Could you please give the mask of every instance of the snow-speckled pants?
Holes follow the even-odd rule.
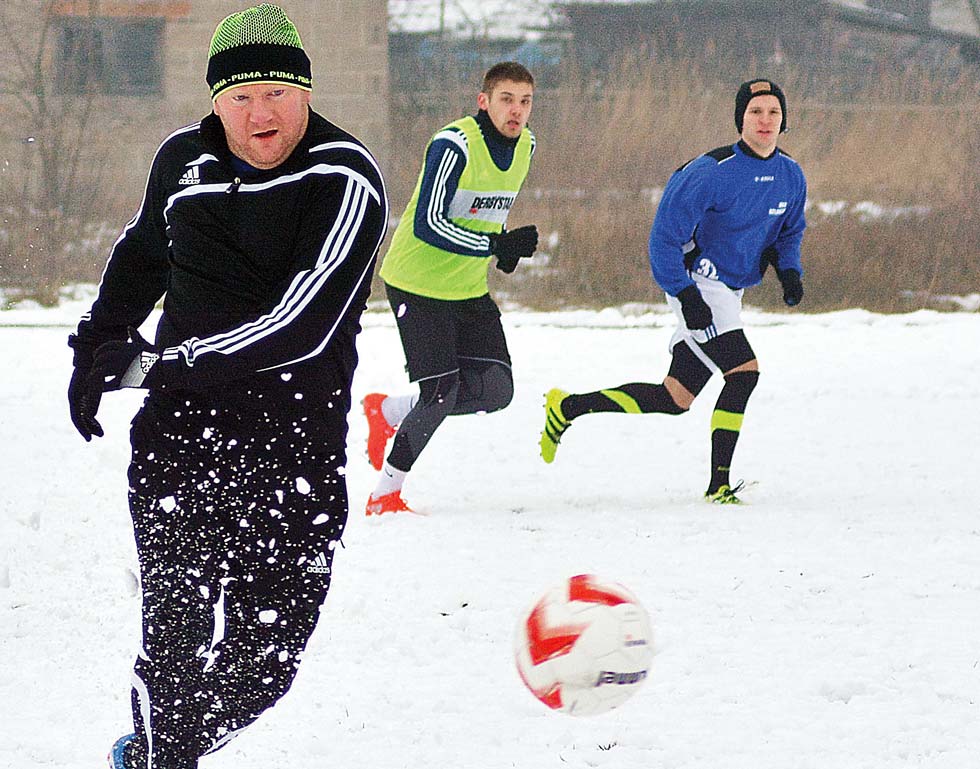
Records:
[[[134,668],[132,700],[140,765],[156,769],[194,769],[200,756],[222,746],[278,700],[289,689],[329,588],[333,554],[346,524],[347,502],[343,429],[326,436],[323,430],[311,430],[309,420],[255,423],[254,417],[182,406],[152,396],[134,420],[131,432],[130,504],[141,570],[143,643]]]

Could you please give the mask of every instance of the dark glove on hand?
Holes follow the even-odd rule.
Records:
[[[518,257],[498,257],[496,265],[496,268],[507,274],[513,273],[521,259]]]
[[[498,234],[489,234],[490,253],[497,256],[507,264],[514,259],[526,258],[532,256],[538,245],[538,232],[535,225],[526,225],[511,231],[503,231]],[[504,269],[505,272],[513,271]]]
[[[712,324],[713,320],[711,309],[704,300],[697,286],[692,285],[687,287],[677,294],[677,298],[680,302],[683,316],[688,329],[693,331],[706,329]]]
[[[68,399],[71,420],[76,429],[86,442],[91,441],[92,437],[103,437],[104,433],[103,429],[96,418],[101,398],[101,392],[92,392],[88,390],[87,382],[90,372],[89,367],[76,367],[73,372],[68,389]]]
[[[798,305],[802,299],[804,294],[800,273],[793,269],[788,269],[784,270],[777,270],[777,274],[783,289],[783,299],[786,305],[792,307]]]
[[[128,387],[135,388],[151,386],[146,382],[147,377],[159,361],[160,356],[157,350],[141,336],[136,329],[129,328],[129,341],[108,341],[99,346],[95,353],[91,370],[88,377],[88,388],[92,398],[101,393]]]

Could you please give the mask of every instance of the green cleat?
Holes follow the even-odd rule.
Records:
[[[555,457],[557,447],[561,437],[571,424],[570,420],[566,420],[561,410],[561,403],[570,393],[559,389],[553,388],[546,393],[545,400],[546,421],[540,440],[540,454],[546,463],[552,463]]]
[[[733,488],[726,484],[722,485],[715,492],[705,492],[705,500],[714,504],[744,504],[735,494],[743,488],[744,482],[740,482]]]

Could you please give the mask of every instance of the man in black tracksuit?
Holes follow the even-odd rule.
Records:
[[[363,144],[309,109],[310,66],[296,30],[280,8],[265,4],[227,17],[214,32],[208,70],[215,113],[168,136],[154,158],[141,208],[112,249],[96,301],[70,338],[75,367],[68,394],[73,422],[86,440],[103,432],[96,418],[101,393],[125,386],[150,390],[132,424],[129,498],[141,571],[144,634],[133,677],[132,699],[135,733],[119,739],[110,755],[110,766],[193,769],[202,754],[218,749],[288,690],[330,584],[332,555],[343,531],[348,511],[344,469],[351,382],[357,359],[355,340],[387,218],[387,201],[380,170]],[[163,314],[152,346],[134,332],[163,296]]]

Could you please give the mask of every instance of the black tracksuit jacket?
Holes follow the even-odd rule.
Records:
[[[277,409],[283,417],[315,413],[345,416],[350,406],[350,386],[356,362],[355,338],[367,297],[375,258],[386,229],[388,208],[383,181],[376,162],[359,141],[311,110],[307,132],[292,154],[277,168],[244,177],[236,170],[219,119],[213,114],[170,135],[156,153],[140,209],[115,243],[103,275],[97,299],[70,339],[76,366],[87,366],[97,345],[111,339],[125,339],[128,326],[139,327],[163,295],[163,313],[156,335],[156,346],[163,348],[163,374],[171,394],[233,410],[261,404]]]

